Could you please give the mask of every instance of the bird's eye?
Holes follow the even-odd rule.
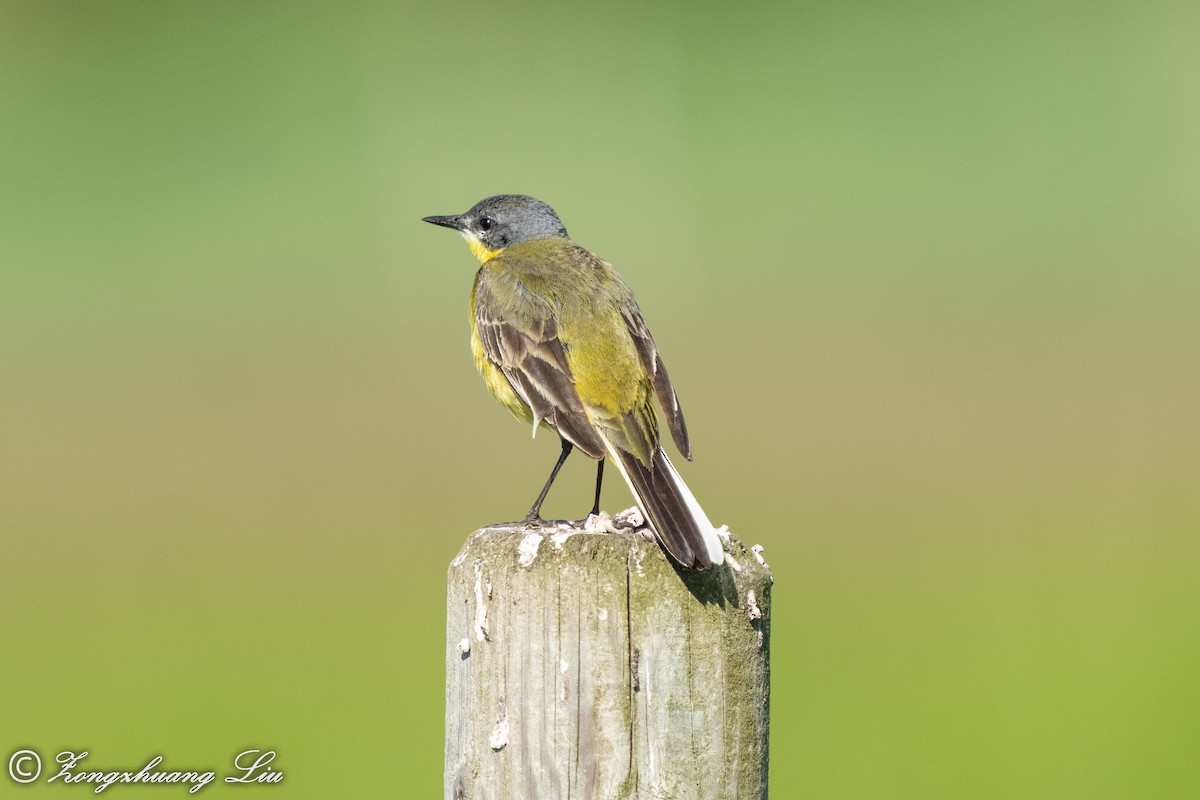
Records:
[[[492,218],[484,216],[479,219],[478,224],[481,230],[486,231],[490,230],[494,226],[495,222]]]

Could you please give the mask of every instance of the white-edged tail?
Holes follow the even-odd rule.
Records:
[[[683,567],[694,569],[705,569],[723,562],[724,552],[720,540],[707,516],[660,446],[656,449],[651,467],[644,465],[631,453],[621,451],[606,441],[607,449],[648,520],[662,546],[673,559]]]

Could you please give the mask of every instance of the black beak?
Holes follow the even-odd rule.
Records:
[[[450,228],[455,230],[462,231],[465,225],[461,215],[450,215],[446,216],[432,216],[424,217],[422,221],[437,225]]]

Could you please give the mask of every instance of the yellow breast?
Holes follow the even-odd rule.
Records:
[[[475,308],[475,292],[473,286],[469,313],[471,332],[470,344],[473,360],[487,388],[513,415],[526,424],[533,424],[533,412],[516,393],[500,369],[487,357],[480,339]]]

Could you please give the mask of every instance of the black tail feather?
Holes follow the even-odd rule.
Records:
[[[707,569],[715,563],[712,559],[710,541],[715,535],[708,520],[693,512],[687,498],[689,494],[660,446],[656,450],[650,469],[630,453],[615,450],[611,451],[662,546],[674,561],[688,569]]]

